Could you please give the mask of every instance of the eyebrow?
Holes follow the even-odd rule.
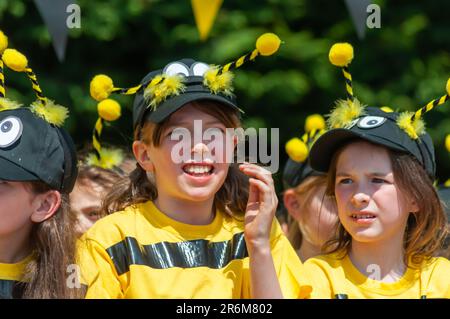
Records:
[[[372,172],[367,175],[378,176],[386,176],[390,174],[391,173],[376,172]],[[336,177],[347,176],[351,176],[351,174],[346,172],[338,172],[337,174],[336,172]]]
[[[188,121],[190,122],[184,121],[178,123],[177,122],[168,125],[167,128],[178,127],[179,127],[193,126],[193,121]],[[213,125],[222,125],[226,126],[219,120],[214,120],[210,121],[202,121],[202,125],[203,127]]]

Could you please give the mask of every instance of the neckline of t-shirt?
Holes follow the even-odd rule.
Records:
[[[31,254],[26,257],[20,261],[16,263],[0,263],[0,279],[7,280],[20,280],[23,275],[23,274],[28,263],[32,260],[33,256],[32,254]]]
[[[161,211],[158,208],[152,201],[148,201],[148,202],[144,204],[145,210],[149,214],[151,219],[157,222],[161,228],[171,230],[171,229],[178,233],[197,236],[201,237],[213,234],[221,228],[223,220],[223,214],[217,209],[213,220],[210,224],[204,225],[198,225],[188,224],[175,220],[171,218]]]
[[[357,267],[353,263],[350,258],[347,253],[343,261],[345,267],[350,270],[349,277],[351,277],[352,281],[359,283],[359,287],[367,290],[386,295],[393,294],[397,294],[402,291],[406,290],[412,286],[416,280],[417,270],[410,267],[406,267],[406,269],[402,276],[395,282],[384,282],[372,279],[361,273]]]

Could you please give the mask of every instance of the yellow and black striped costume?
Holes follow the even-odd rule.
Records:
[[[331,254],[308,259],[304,265],[305,275],[305,280],[309,280],[312,287],[311,298],[327,299],[331,298],[342,299],[383,299],[387,298],[404,299],[450,298],[450,261],[444,257],[432,258],[430,262],[419,268],[415,268],[409,267],[400,279],[395,282],[390,283],[382,282],[373,278],[368,278],[355,267],[347,254],[344,258],[335,254]],[[376,277],[376,268],[367,270]]]
[[[87,298],[250,298],[250,283],[249,260],[244,237],[244,223],[224,213],[218,211],[213,222],[208,225],[189,225],[175,221],[159,211],[153,203],[151,201],[129,207],[123,211],[114,213],[100,220],[84,235],[80,249],[80,264],[84,280],[88,285]],[[274,221],[271,234],[271,244],[274,263],[283,293],[285,297],[295,298],[301,294],[298,276],[301,272],[302,265],[294,250],[282,232],[278,222]]]
[[[32,257],[30,256],[23,260],[18,263],[10,264],[0,263],[0,299],[13,299],[21,298],[25,287],[25,283],[22,280],[26,265],[30,262]]]

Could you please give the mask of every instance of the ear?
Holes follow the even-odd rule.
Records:
[[[136,159],[139,164],[145,171],[149,172],[153,172],[154,170],[154,166],[148,154],[148,145],[142,141],[134,141],[132,147],[134,155]]]
[[[295,220],[299,220],[300,214],[301,214],[300,209],[300,205],[297,194],[296,194],[294,189],[291,188],[286,190],[283,195],[283,199],[284,205],[286,208],[288,212]]]
[[[417,203],[415,203],[417,202],[413,200],[410,204],[410,208],[409,212],[414,213],[418,213],[419,211],[419,207]]]
[[[59,191],[51,190],[41,194],[36,195],[32,202],[33,211],[31,215],[31,220],[36,223],[40,223],[48,219],[54,215],[61,206],[61,195]]]

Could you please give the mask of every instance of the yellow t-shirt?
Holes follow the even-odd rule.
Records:
[[[335,298],[339,299],[356,298],[369,298],[380,299],[384,298],[407,299],[430,298],[450,298],[450,260],[441,257],[437,258],[433,258],[424,266],[420,268],[412,268],[408,267],[404,274],[398,281],[391,283],[386,283],[369,278],[360,272],[352,263],[348,255],[340,259],[337,254],[330,254],[308,259],[304,264],[305,276],[309,280],[312,287],[311,298]]]
[[[100,220],[82,237],[83,244],[79,252],[81,267],[84,280],[88,285],[87,298],[250,298],[249,260],[244,237],[244,223],[218,210],[213,221],[210,225],[189,225],[175,221],[159,211],[152,202],[148,201],[115,213]],[[301,292],[299,281],[302,265],[294,250],[282,232],[278,222],[274,220],[270,240],[275,267],[284,296],[288,298],[296,298]]]
[[[28,256],[28,257],[19,262],[14,264],[10,264],[0,263],[0,299],[4,299],[21,298],[25,285],[22,279],[25,269],[26,265],[32,260],[32,256]]]

